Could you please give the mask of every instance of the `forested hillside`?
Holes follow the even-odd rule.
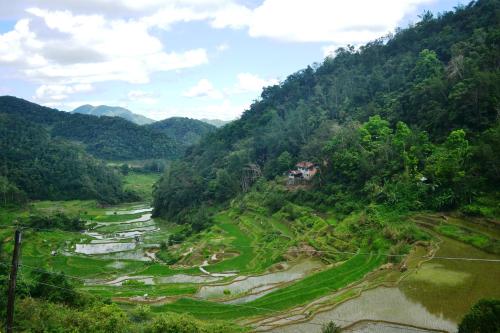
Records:
[[[114,160],[147,159],[169,159],[177,157],[180,153],[181,149],[171,138],[161,133],[156,133],[142,126],[137,125],[118,117],[99,117],[88,115],[66,113],[57,110],[44,107],[18,98],[3,95],[0,99],[0,114],[7,114],[14,115],[30,122],[44,126],[48,130],[52,137],[58,137],[82,143],[86,151],[98,158]]]
[[[216,130],[215,126],[209,124],[199,120],[182,117],[172,117],[146,126],[147,127],[155,132],[162,133],[174,139],[179,143],[186,146],[191,144],[198,143],[203,136]]]
[[[124,192],[120,178],[116,173],[89,155],[78,146],[59,139],[53,139],[43,127],[29,122],[19,117],[0,113],[0,179],[0,206],[23,203],[28,199],[50,199],[54,200],[71,199],[96,199],[102,202],[113,203],[136,198],[130,193]]]
[[[472,214],[491,215],[498,198],[500,142],[499,110],[500,88],[500,2],[492,0],[481,0],[435,17],[427,12],[419,23],[356,49],[352,47],[340,48],[333,57],[328,57],[321,63],[292,74],[279,85],[265,88],[260,97],[240,119],[230,123],[190,149],[182,160],[172,164],[158,185],[155,195],[155,214],[186,222],[190,213],[207,204],[224,203],[242,192],[241,180],[245,167],[250,164],[258,166],[266,179],[274,179],[299,161],[308,160],[320,165],[320,175],[315,178],[313,190],[290,192],[287,198],[311,203],[316,207],[347,213],[370,203],[375,203],[408,209],[443,209],[460,208]]]
[[[150,124],[154,122],[154,120],[148,118],[138,114],[134,113],[127,109],[122,107],[116,107],[103,105],[95,106],[90,105],[86,104],[88,105],[83,105],[73,110],[72,113],[77,113],[90,115],[101,116],[116,117],[120,117],[139,125],[143,125]]]

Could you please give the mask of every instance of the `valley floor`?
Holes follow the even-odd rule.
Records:
[[[302,207],[303,218],[292,224],[276,215],[268,216],[255,210],[248,210],[242,213],[232,208],[218,213],[211,228],[182,242],[167,245],[164,241],[183,227],[151,217],[151,209],[146,202],[110,207],[99,207],[94,201],[34,202],[29,210],[38,212],[61,211],[78,214],[87,220],[87,229],[84,233],[52,230],[24,230],[20,279],[37,269],[64,273],[84,292],[111,298],[127,308],[134,304],[149,304],[155,313],[168,311],[189,313],[200,319],[231,321],[255,331],[292,332],[320,332],[322,324],[332,320],[351,332],[382,332],[431,331],[454,332],[460,319],[477,300],[484,297],[499,297],[500,255],[485,252],[482,248],[498,252],[500,229],[492,224],[428,214],[420,214],[411,218],[433,238],[430,242],[416,242],[407,256],[394,255],[398,260],[388,261],[387,253],[370,251],[355,246],[342,236],[342,225],[331,216],[321,216]],[[29,212],[3,211],[0,236],[9,252],[13,229],[7,225],[9,219]],[[329,238],[331,228],[337,229],[335,240]],[[165,263],[165,257],[176,259],[169,265]]]

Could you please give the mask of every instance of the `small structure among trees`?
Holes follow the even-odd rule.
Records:
[[[306,161],[303,161],[296,164],[296,170],[288,170],[288,184],[291,185],[299,184],[300,183],[311,180],[316,174],[320,168],[318,166],[310,162]]]
[[[262,173],[260,168],[257,164],[251,163],[245,166],[242,170],[241,186],[243,191],[244,192],[248,192],[251,186],[256,180],[262,176]]]

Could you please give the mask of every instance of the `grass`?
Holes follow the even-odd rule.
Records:
[[[430,227],[435,231],[443,235],[470,245],[490,253],[496,254],[500,254],[500,241],[498,237],[500,234],[500,229],[493,224],[480,220],[474,220],[470,221],[455,217],[448,217],[446,221],[439,216],[431,214],[420,214],[413,217],[416,221]]]
[[[145,201],[151,202],[152,198],[152,194],[153,186],[160,178],[161,174],[155,173],[143,173],[129,172],[129,174],[124,177],[124,189],[133,191],[137,193]]]
[[[91,286],[83,288],[85,290],[93,294],[105,297],[125,297],[142,296],[147,293],[149,297],[164,296],[174,296],[194,294],[197,290],[197,285],[193,284],[167,284],[163,285],[133,285],[111,286]]]
[[[63,232],[55,230],[49,233],[33,233],[26,238],[23,250],[23,261],[26,265],[64,272],[69,275],[85,279],[93,278],[108,279],[123,275],[168,276],[179,274],[200,275],[199,263],[215,254],[226,253],[226,259],[207,266],[206,270],[213,273],[231,271],[246,275],[261,274],[271,268],[275,269],[274,264],[285,261],[291,247],[311,246],[319,250],[352,251],[361,247],[363,239],[375,242],[382,238],[378,225],[360,222],[363,218],[362,214],[353,214],[343,219],[327,214],[320,215],[310,208],[292,204],[272,214],[264,207],[257,193],[255,198],[249,198],[247,209],[242,210],[236,206],[215,214],[213,227],[189,238],[179,247],[171,248],[172,254],[179,255],[193,246],[193,252],[180,261],[177,269],[163,264],[130,260],[103,259],[98,256],[75,255],[67,256],[59,254],[61,250],[71,248],[74,244],[88,242],[90,238],[80,233]],[[82,290],[105,297],[129,297],[147,294],[151,296],[167,296],[177,298],[174,302],[154,307],[154,311],[187,312],[204,319],[232,319],[269,314],[275,311],[282,311],[311,302],[358,281],[383,262],[383,257],[374,254],[369,256],[358,254],[346,260],[350,255],[322,253],[322,259],[325,263],[344,262],[308,276],[301,280],[290,283],[258,299],[240,306],[197,300],[188,296],[195,294],[200,285],[189,283],[148,285],[137,283],[131,283],[120,286],[79,286]],[[59,211],[81,216],[95,222],[109,222],[111,224],[97,228],[98,232],[112,233],[145,225],[139,222],[125,228],[119,223],[137,218],[143,214],[107,215],[106,211],[132,209],[141,203],[126,204],[119,207],[102,207],[94,201],[82,201],[75,200],[62,202],[37,202],[18,214],[34,211],[49,213]],[[144,200],[150,200],[151,185],[158,179],[158,175],[131,173],[124,177],[127,188],[142,194]],[[158,244],[167,239],[169,234],[181,227],[157,219],[156,224],[161,230],[144,237],[145,244]],[[0,235],[5,239],[10,235],[0,231]],[[54,250],[60,250],[56,256],[49,255]],[[370,249],[376,248],[370,243],[365,246]]]
[[[122,222],[128,220],[136,219],[141,217],[144,213],[138,213],[136,214],[131,214],[117,215],[119,214],[113,215],[98,215],[94,217],[93,216],[93,220],[100,222]]]
[[[171,276],[177,274],[189,274],[193,275],[200,274],[200,270],[196,267],[189,268],[183,269],[173,269],[166,265],[162,264],[158,264],[150,264],[144,269],[136,272],[134,275],[141,275],[164,276]]]
[[[496,239],[491,238],[484,234],[476,232],[467,228],[464,228],[454,225],[442,223],[442,224],[436,227],[435,230],[440,233],[451,238],[455,239],[491,253],[500,254],[500,241]]]
[[[254,257],[254,252],[252,246],[252,238],[248,236],[248,233],[244,233],[237,225],[231,222],[231,217],[227,214],[219,214],[216,218],[217,225],[226,233],[226,237],[231,238],[231,245],[235,250],[239,252],[239,255],[235,257],[210,266],[209,269],[212,272],[221,272],[231,270],[246,271],[250,269],[250,263]]]

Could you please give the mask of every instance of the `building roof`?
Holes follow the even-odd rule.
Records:
[[[296,167],[301,168],[311,168],[315,165],[312,163],[307,161],[303,161],[298,163],[297,162]]]

